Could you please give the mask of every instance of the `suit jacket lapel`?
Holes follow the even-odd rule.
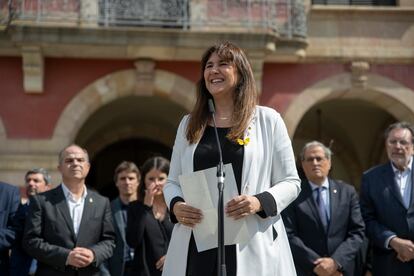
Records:
[[[411,196],[410,200],[409,211],[412,212],[414,211],[414,161],[412,162],[411,175]]]
[[[71,232],[73,241],[76,241],[76,239],[73,226],[73,222],[69,212],[69,209],[61,184],[60,186],[53,190],[54,192],[54,197],[56,209],[60,212],[64,220]]]
[[[118,229],[118,233],[119,232],[121,236],[123,241],[127,240],[126,239],[125,234],[125,227],[124,221],[122,215],[122,208],[120,198],[119,200],[119,196],[115,201],[115,204],[113,212],[114,212],[114,216],[115,224]]]
[[[245,194],[245,188],[251,177],[253,172],[251,171],[253,166],[252,165],[254,154],[254,150],[256,149],[258,140],[256,136],[257,128],[256,124],[257,116],[256,112],[255,112],[251,121],[248,128],[245,133],[250,135],[249,136],[250,140],[249,144],[244,147],[243,165],[242,176],[241,190],[241,194]]]
[[[384,177],[380,178],[386,183],[390,183],[388,184],[387,184],[391,192],[391,193],[401,205],[405,208],[404,202],[401,194],[400,189],[398,185],[395,180],[394,173],[391,163],[390,161],[389,164],[384,170]]]
[[[340,195],[340,188],[337,182],[331,179],[328,179],[329,183],[329,190],[330,208],[329,213],[330,211],[330,217],[328,231],[332,228],[331,225],[335,225],[335,219],[338,218],[342,219],[338,213],[339,212],[341,211],[339,207],[340,201],[339,199]]]
[[[95,212],[95,200],[91,192],[88,192],[88,193],[85,199],[81,222],[79,228],[77,239],[77,243],[81,243],[82,245],[83,238],[88,236],[89,234],[90,236],[88,229],[88,223],[92,223],[90,221],[93,216]]]
[[[312,215],[314,218],[318,223],[322,231],[324,231],[324,228],[322,222],[320,218],[319,212],[317,208],[316,203],[314,199],[313,192],[309,183],[307,180],[305,180],[302,186],[302,188],[301,195],[303,192],[303,196],[306,198],[306,202],[309,208],[309,210],[311,210]]]

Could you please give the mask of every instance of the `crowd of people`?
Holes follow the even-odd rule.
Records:
[[[414,178],[413,163],[414,126],[405,122],[394,123],[385,130],[385,146],[389,162],[370,169],[363,174],[359,198],[354,186],[331,178],[332,150],[319,141],[311,141],[304,146],[298,158],[303,175],[298,175],[291,142],[281,116],[273,109],[257,105],[257,92],[251,67],[244,51],[232,43],[224,42],[208,48],[201,59],[201,75],[197,87],[197,100],[193,111],[182,119],[177,131],[171,161],[159,156],[148,158],[140,168],[132,162],[124,161],[115,168],[113,180],[120,194],[112,201],[86,186],[85,180],[90,168],[88,150],[74,144],[65,147],[58,155],[58,167],[62,182],[53,189],[48,171],[41,169],[30,169],[24,177],[28,201],[21,203],[18,187],[0,182],[0,275],[25,276],[29,275],[198,276],[211,276],[220,271],[217,247],[200,251],[193,230],[203,222],[208,212],[189,199],[180,182],[180,176],[217,167],[222,153],[223,163],[232,165],[237,195],[225,202],[224,213],[229,219],[248,222],[247,238],[243,242],[225,245],[226,272],[230,276],[258,275],[265,276],[315,275],[323,276],[414,275]],[[193,190],[202,197],[206,196],[201,183],[193,182]],[[208,100],[213,100],[215,109],[213,114]]]

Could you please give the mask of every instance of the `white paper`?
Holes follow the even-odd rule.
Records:
[[[180,185],[183,192],[186,203],[203,211],[203,220],[193,228],[193,232],[198,251],[201,252],[218,246],[217,234],[218,230],[218,224],[217,204],[218,200],[217,179],[216,174],[218,169],[215,167],[179,176]],[[224,239],[225,245],[240,244],[244,244],[248,242],[253,225],[253,220],[244,218],[236,220],[228,217],[224,213]],[[225,175],[223,199],[224,205],[230,200],[236,196],[238,196],[238,192],[234,175],[233,169],[231,164],[225,164]]]

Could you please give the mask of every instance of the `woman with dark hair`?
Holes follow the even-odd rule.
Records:
[[[154,157],[145,161],[141,170],[142,175],[140,184],[138,188],[138,200],[129,204],[126,234],[126,239],[129,246],[135,249],[134,263],[137,267],[133,269],[133,275],[140,276],[154,276],[161,275],[168,246],[171,236],[173,225],[170,221],[168,211],[163,194],[163,187],[166,182],[169,169],[169,161],[162,157]]]
[[[246,219],[253,223],[255,229],[249,233],[249,241],[245,244],[229,245],[225,247],[227,276],[249,276],[253,275],[268,276],[285,276],[296,275],[285,229],[280,214],[300,193],[300,180],[297,173],[292,146],[284,123],[279,113],[268,107],[257,106],[257,92],[251,67],[244,52],[233,43],[225,42],[208,48],[201,60],[201,76],[197,86],[197,99],[193,111],[182,119],[178,129],[172,155],[170,172],[164,190],[164,195],[171,212],[171,219],[175,224],[162,275],[171,276],[208,276],[217,275],[217,248],[198,252],[192,230],[203,218],[203,211],[187,204],[180,185],[179,176],[218,166],[219,158],[212,118],[208,106],[208,99],[214,100],[216,122],[223,155],[223,161],[232,165],[239,195],[225,203],[225,215],[236,220]]]

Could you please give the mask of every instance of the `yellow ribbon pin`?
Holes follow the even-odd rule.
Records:
[[[243,145],[245,146],[250,142],[250,138],[248,137],[244,139],[242,139],[238,138],[237,141],[237,142],[239,145]]]

